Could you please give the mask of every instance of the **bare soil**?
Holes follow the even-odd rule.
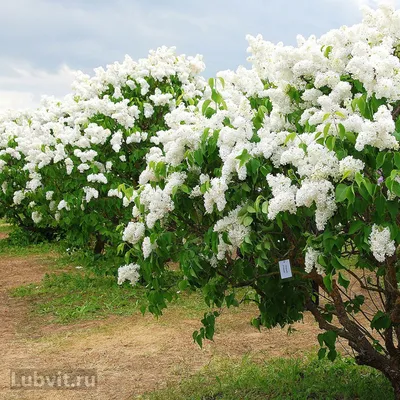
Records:
[[[310,315],[306,314],[304,322],[293,325],[296,331],[288,336],[286,330],[276,329],[258,331],[249,324],[250,319],[257,315],[256,310],[248,305],[240,311],[226,311],[220,318],[214,342],[207,342],[202,350],[193,342],[191,335],[201,324],[198,319],[183,319],[178,310],[170,309],[158,320],[149,315],[136,314],[129,317],[110,317],[106,319],[67,325],[50,324],[48,319],[32,314],[27,301],[11,297],[8,289],[25,284],[40,281],[49,267],[49,260],[31,256],[27,257],[0,257],[0,400],[15,400],[91,400],[132,399],[145,392],[164,387],[167,382],[180,380],[189,376],[216,357],[240,358],[246,354],[265,359],[272,357],[297,355],[316,346],[316,336],[320,332]],[[98,388],[89,390],[40,390],[10,389],[10,369],[17,368],[54,369],[58,371],[77,369],[96,369],[98,376]]]

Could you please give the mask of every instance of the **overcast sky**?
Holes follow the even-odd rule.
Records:
[[[134,59],[146,57],[148,50],[164,45],[177,47],[177,51],[188,55],[203,54],[207,68],[205,74],[210,76],[223,69],[235,69],[240,65],[246,65],[246,34],[262,34],[265,40],[295,44],[297,33],[307,37],[312,34],[319,36],[330,29],[361,22],[360,4],[376,5],[376,0],[185,0],[0,0],[0,109],[11,108],[23,108],[36,106],[43,94],[60,97],[68,93],[75,69],[91,74],[94,68],[122,60],[127,53]],[[400,0],[391,1],[400,7]]]

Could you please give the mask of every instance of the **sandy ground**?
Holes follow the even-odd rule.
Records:
[[[207,342],[202,350],[192,340],[191,333],[201,325],[198,319],[182,319],[177,310],[170,309],[158,321],[150,315],[143,316],[139,314],[128,317],[111,317],[107,319],[68,325],[51,325],[44,319],[29,312],[27,301],[11,297],[8,289],[28,283],[39,282],[50,266],[51,260],[34,257],[4,257],[0,258],[0,358],[0,399],[5,400],[62,400],[76,399],[121,400],[133,399],[144,392],[164,387],[167,382],[177,381],[188,376],[211,361],[213,357],[241,357],[249,354],[266,359],[277,356],[299,355],[305,350],[316,347],[318,330],[310,315],[306,315],[304,322],[294,325],[297,331],[288,336],[285,330],[276,329],[259,332],[248,323],[256,314],[255,309],[248,307],[239,312],[226,312],[221,316],[214,342]],[[93,368],[97,370],[98,378],[97,388],[88,390],[40,390],[10,389],[10,371],[14,368],[28,368],[64,370]]]

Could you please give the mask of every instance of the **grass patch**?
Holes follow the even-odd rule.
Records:
[[[52,316],[52,322],[66,324],[81,320],[99,319],[111,315],[129,315],[139,311],[141,306],[146,302],[144,289],[139,286],[134,288],[127,283],[121,286],[117,284],[116,274],[119,266],[124,264],[124,260],[118,257],[96,256],[88,250],[69,249],[64,241],[52,242],[42,242],[34,244],[24,244],[25,236],[15,227],[10,238],[0,240],[0,256],[13,257],[21,257],[38,256],[47,261],[49,271],[40,283],[34,283],[22,286],[12,290],[11,295],[28,299],[34,314]],[[193,316],[198,319],[208,309],[200,293],[186,294],[171,304],[176,313]],[[173,290],[179,291],[176,285],[180,273],[179,271],[170,271],[170,279]]]
[[[0,233],[2,233],[9,234],[12,230],[12,226],[4,221],[3,219],[0,219]]]
[[[62,252],[64,244],[60,242],[36,241],[32,238],[30,233],[22,229],[9,224],[4,221],[4,219],[0,219],[0,233],[7,234],[7,238],[0,239],[0,255],[13,256],[47,255]]]
[[[7,243],[7,239],[2,239],[4,240],[0,240],[0,255],[5,256],[16,256],[21,257],[33,255],[42,255],[51,257],[55,255],[55,253],[60,253],[62,250],[62,246],[58,243],[45,243],[47,242],[27,246],[11,245]]]
[[[11,294],[16,297],[27,297],[31,300],[34,313],[53,316],[54,322],[61,323],[68,323],[84,319],[94,319],[103,318],[109,314],[124,315],[129,315],[137,311],[139,302],[142,298],[142,292],[127,285],[118,286],[114,276],[100,276],[88,273],[71,272],[57,274],[46,274],[44,278],[40,284],[31,284],[11,290]]]
[[[139,398],[149,400],[231,400],[302,399],[346,400],[344,399],[385,400],[394,399],[390,384],[382,374],[370,368],[357,366],[352,359],[338,359],[333,363],[327,360],[319,361],[314,358],[300,359],[288,359],[278,358],[269,360],[262,364],[256,363],[249,358],[245,358],[240,362],[235,362],[231,360],[221,360],[215,361],[193,376],[177,385],[171,385],[165,389],[146,394]]]
[[[32,312],[39,315],[49,315],[53,317],[53,322],[57,323],[66,324],[80,320],[100,319],[110,315],[131,315],[140,311],[141,305],[146,304],[145,291],[141,286],[133,287],[126,282],[121,286],[117,284],[116,277],[111,275],[99,275],[82,270],[47,274],[39,284],[33,283],[10,290],[11,296],[28,298],[32,308]],[[192,293],[185,293],[180,297],[172,302],[168,308],[173,310],[178,315],[188,318],[198,318],[200,323],[200,317],[209,309],[205,304],[201,293],[196,292]],[[61,259],[61,264],[65,261]]]

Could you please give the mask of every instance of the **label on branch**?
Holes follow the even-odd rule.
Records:
[[[279,261],[280,274],[282,279],[291,278],[292,276],[292,274],[290,262],[289,260],[281,260],[283,261]]]

